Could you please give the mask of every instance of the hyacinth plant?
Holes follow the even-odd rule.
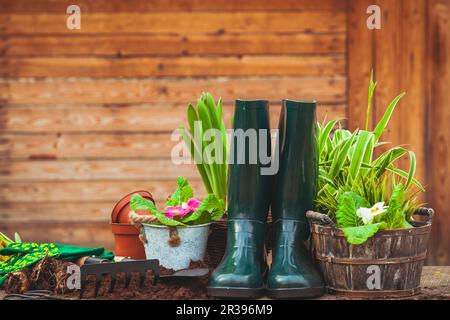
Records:
[[[186,129],[181,125],[180,132],[201,177],[207,194],[213,194],[218,198],[225,202],[226,198],[227,174],[227,161],[228,154],[226,128],[223,118],[223,108],[221,99],[218,100],[217,105],[210,93],[203,93],[197,102],[196,108],[190,103],[187,110],[187,118],[190,129]]]
[[[379,230],[388,229],[399,229],[412,227],[408,222],[415,211],[421,206],[418,202],[416,197],[419,192],[424,190],[423,186],[414,177],[416,169],[416,158],[414,153],[401,146],[394,147],[375,157],[377,148],[387,143],[379,140],[387,125],[396,106],[405,93],[400,94],[391,102],[382,118],[373,130],[369,129],[371,104],[376,85],[371,75],[369,86],[367,113],[365,130],[357,129],[353,132],[343,129],[340,124],[339,119],[318,125],[319,171],[319,182],[318,193],[315,203],[316,210],[327,214],[336,223],[337,227],[342,228],[347,241],[352,244],[362,244]],[[400,158],[409,157],[409,170],[405,171],[399,168],[397,164]]]
[[[223,200],[218,198],[213,194],[209,194],[201,202],[194,197],[193,189],[185,178],[177,177],[177,187],[173,194],[169,197],[164,206],[164,210],[160,212],[152,201],[144,198],[138,194],[133,195],[130,202],[131,211],[148,214],[153,217],[152,224],[181,227],[184,226],[204,224],[213,221],[221,219],[224,213],[224,205]]]

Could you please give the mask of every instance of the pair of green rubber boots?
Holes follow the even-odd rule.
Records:
[[[318,167],[318,154],[316,122],[316,103],[283,100],[279,124],[278,141],[272,163],[267,161],[271,154],[271,143],[268,107],[268,102],[264,100],[236,100],[234,122],[228,178],[228,224],[226,252],[221,262],[211,276],[208,287],[208,292],[212,297],[255,298],[265,295],[274,298],[296,298],[320,296],[324,291],[323,280],[312,263],[310,254],[304,242],[309,236],[309,224],[305,216],[306,211],[312,209],[317,187]],[[272,216],[274,235],[272,250],[272,262],[270,271],[266,263],[265,240],[267,231],[266,222],[270,205]]]

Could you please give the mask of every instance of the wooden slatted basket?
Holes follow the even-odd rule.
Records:
[[[414,223],[415,228],[395,230],[383,230],[378,232],[364,243],[360,245],[352,245],[347,242],[341,229],[338,229],[327,215],[309,211],[307,215],[311,223],[311,238],[314,258],[319,267],[330,292],[335,294],[363,298],[386,297],[401,297],[414,295],[420,293],[420,282],[423,264],[426,257],[428,240],[431,230],[432,219],[434,210],[426,208],[420,208],[416,214],[429,217],[427,221],[422,223]]]

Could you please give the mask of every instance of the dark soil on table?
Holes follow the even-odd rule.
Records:
[[[141,281],[138,273],[132,273],[128,287],[126,287],[126,275],[123,273],[118,273],[115,278],[114,288],[111,288],[112,280],[111,275],[105,275],[101,280],[95,297],[96,281],[95,276],[88,276],[83,293],[82,299],[100,299],[104,300],[129,299],[151,300],[156,299],[179,300],[202,299],[208,299],[206,292],[206,288],[208,276],[197,278],[160,278],[155,284],[155,278],[152,270],[146,272],[145,279],[140,287]],[[79,290],[72,291],[68,289],[66,283],[69,276],[67,273],[67,268],[71,263],[48,258],[43,260],[32,267],[13,273],[6,283],[5,288],[6,293],[21,293],[31,290],[43,289],[52,291],[59,296],[63,296],[68,299],[79,299]],[[202,262],[191,262],[190,269],[199,268],[208,268],[208,265]],[[170,275],[174,273],[172,269],[160,268],[160,275]]]

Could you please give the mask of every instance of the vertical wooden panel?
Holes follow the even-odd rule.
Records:
[[[382,14],[382,23],[381,30],[375,31],[375,57],[376,61],[375,72],[375,77],[378,83],[375,94],[377,98],[374,108],[376,122],[382,117],[388,105],[400,92],[405,91],[401,84],[402,70],[402,64],[401,60],[405,51],[401,48],[402,33],[401,26],[401,7],[403,0],[399,1],[379,0],[376,4],[380,6]],[[406,142],[400,142],[401,120],[399,109],[405,106],[404,101],[400,101],[395,112],[382,136],[382,141],[389,141],[396,145]]]
[[[427,82],[426,78],[427,36],[426,32],[427,4],[426,0],[400,0],[396,1],[382,0],[373,1],[357,0],[351,2],[348,20],[348,72],[349,90],[348,94],[349,108],[349,127],[353,129],[364,125],[367,100],[367,87],[371,66],[373,68],[378,85],[375,94],[372,116],[372,127],[380,120],[391,101],[404,90],[407,94],[399,103],[381,140],[392,142],[379,150],[388,148],[394,145],[405,145],[416,153],[417,161],[417,168],[416,177],[427,185],[426,168],[427,164],[426,139],[426,92]],[[365,24],[368,17],[366,10],[370,4],[377,4],[381,9],[381,30],[368,30]],[[409,168],[409,159],[405,157],[399,164],[404,170]],[[425,201],[425,194],[419,199]],[[440,110],[445,107],[441,105]]]
[[[349,126],[350,130],[364,127],[366,119],[367,95],[367,89],[371,70],[375,65],[374,49],[375,31],[368,29],[366,23],[367,17],[366,10],[368,6],[372,4],[373,0],[359,0],[357,1],[350,1],[349,5],[348,22],[348,37],[347,35],[348,43],[348,108]]]
[[[426,110],[426,13],[426,0],[403,0],[401,10],[400,20],[401,24],[400,28],[402,36],[399,49],[401,54],[400,59],[402,71],[400,75],[401,85],[401,90],[405,90],[407,94],[402,100],[401,104],[397,110],[397,120],[399,132],[398,135],[399,143],[409,145],[409,148],[415,152],[418,166],[416,176],[421,181],[426,182],[426,165],[427,159],[425,150]],[[409,162],[406,157],[401,165],[406,168],[409,166]]]
[[[425,62],[426,4],[425,0],[394,1],[384,0],[375,1],[359,0],[352,1],[348,19],[349,59],[348,65],[349,75],[349,125],[351,129],[364,127],[367,102],[367,92],[370,69],[374,69],[375,78],[378,83],[373,104],[370,123],[371,129],[380,120],[392,100],[401,92],[406,91],[407,95],[400,101],[381,139],[392,143],[380,148],[380,151],[395,145],[406,145],[416,153],[418,166],[416,176],[421,181],[425,181],[425,135],[424,131],[425,123]],[[381,9],[381,30],[369,30],[366,25],[366,20],[369,16],[366,12],[367,7],[375,2]],[[410,161],[405,157],[400,163],[401,168],[408,169]]]
[[[426,13],[424,0],[394,1],[382,0],[377,2],[382,10],[382,28],[376,34],[376,62],[375,73],[378,81],[377,96],[375,107],[376,121],[380,120],[391,101],[401,92],[407,93],[398,104],[396,109],[383,136],[383,140],[392,142],[392,145],[406,145],[416,153],[418,166],[416,176],[420,181],[424,181],[425,164],[426,164],[424,149],[425,143],[424,136],[425,119],[424,115],[425,105],[425,89],[426,83],[424,75],[425,55],[425,21]],[[404,169],[408,169],[409,161],[406,157],[398,164]],[[388,144],[385,148],[392,147]]]
[[[450,124],[450,114],[448,86],[450,82],[450,7],[450,0],[429,0],[429,7],[428,46],[429,50],[428,61],[428,104],[428,137],[427,142],[430,159],[428,166],[429,177],[428,198],[429,203],[436,211],[431,239],[431,249],[429,255],[429,263],[442,265],[450,263],[450,220],[449,216],[450,196]]]

